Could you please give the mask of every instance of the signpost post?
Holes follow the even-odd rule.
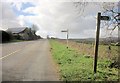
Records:
[[[94,73],[98,72],[97,71],[97,64],[98,52],[99,40],[100,26],[100,21],[103,20],[109,21],[111,19],[107,16],[101,16],[101,13],[99,11],[97,18],[97,23],[96,34],[95,47],[95,51],[94,49],[95,54],[94,61]]]
[[[67,30],[63,30],[60,32],[66,32],[67,34],[67,42],[66,40],[67,44],[67,49],[68,47],[68,34],[69,36],[68,32],[68,28]]]

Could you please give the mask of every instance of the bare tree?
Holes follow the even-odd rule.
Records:
[[[39,30],[39,27],[35,24],[32,25],[32,30],[36,31],[35,32]]]
[[[100,12],[104,15],[107,15],[111,18],[109,22],[104,22],[103,27],[105,27],[106,25],[107,30],[111,30],[111,33],[109,34],[113,34],[112,33],[115,28],[118,28],[119,30],[120,26],[119,28],[120,22],[120,11],[118,10],[120,6],[120,2],[97,2],[99,3],[93,2],[84,2],[84,0],[80,1],[82,2],[73,2],[74,7],[77,9],[77,13],[81,15],[80,16],[83,14],[87,6],[92,3],[92,4],[97,5],[100,7],[102,12]],[[112,26],[113,26],[113,28],[109,27]]]

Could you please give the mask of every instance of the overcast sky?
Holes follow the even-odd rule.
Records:
[[[18,27],[23,26],[27,26],[31,27],[33,23],[34,24],[38,26],[38,30],[36,34],[42,36],[42,37],[46,37],[48,35],[55,37],[63,38],[67,37],[65,35],[65,33],[61,33],[61,30],[69,29],[69,37],[72,38],[84,38],[95,37],[96,21],[96,16],[99,10],[99,12],[102,10],[101,7],[90,2],[89,3],[85,8],[84,12],[80,14],[79,14],[78,10],[73,3],[74,2],[65,2],[65,0],[60,1],[54,0],[19,0],[21,1],[13,0],[5,0],[7,1],[2,0],[2,2],[0,5],[0,11],[2,11],[2,13],[0,13],[0,23],[3,23],[1,24],[0,25],[0,29],[4,29]],[[101,32],[101,37],[105,36],[106,32],[102,27]],[[117,35],[116,31],[114,35]]]

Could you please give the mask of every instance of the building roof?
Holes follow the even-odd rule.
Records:
[[[25,30],[27,27],[18,27],[14,28],[8,28],[7,31],[9,31],[13,33],[19,33]]]

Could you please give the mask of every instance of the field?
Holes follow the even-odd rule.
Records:
[[[109,45],[105,45],[101,44],[99,46],[99,50],[98,55],[99,59],[101,59],[105,58],[109,59],[113,61],[117,59],[118,59],[118,50],[119,52],[118,46],[115,46],[111,45],[110,48],[112,49],[109,49]],[[81,43],[75,40],[70,40],[69,43],[69,47],[76,49],[78,51],[79,51],[80,54],[85,55],[91,55],[89,56],[94,57],[94,42],[90,43]],[[66,44],[66,41],[62,40],[59,40],[61,43]]]
[[[112,61],[110,59],[104,58],[98,60],[98,65],[97,72],[95,75],[93,72],[93,63],[94,59],[90,54],[89,52],[90,52],[92,53],[92,51],[88,51],[88,52],[84,51],[83,52],[82,54],[82,50],[83,49],[79,49],[80,51],[76,50],[78,49],[78,47],[74,48],[75,46],[73,44],[67,49],[64,41],[60,42],[62,41],[54,40],[50,40],[51,48],[51,52],[55,61],[59,68],[59,72],[60,74],[61,80],[68,81],[92,81],[90,80],[95,81],[93,80],[98,81],[112,81],[110,80],[114,81],[118,80],[118,69],[116,68],[110,68],[108,67]],[[85,48],[85,45],[84,46]],[[88,46],[89,48],[89,45]],[[72,46],[74,47],[71,47]],[[101,47],[102,49],[102,46]]]

